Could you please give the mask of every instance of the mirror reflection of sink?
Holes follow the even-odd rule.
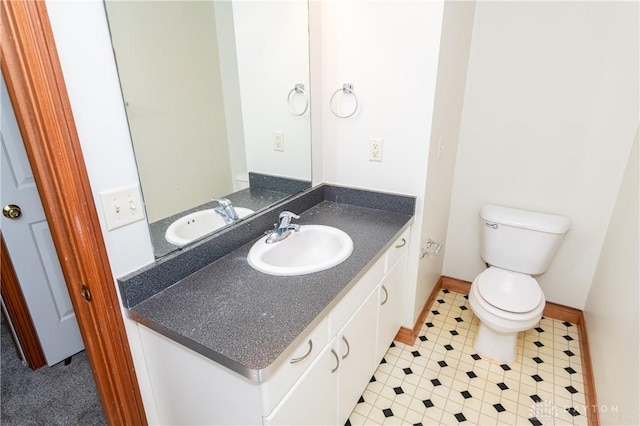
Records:
[[[221,216],[212,209],[206,209],[186,215],[174,221],[167,229],[165,235],[165,239],[170,243],[178,246],[182,246],[191,242],[227,225]],[[235,210],[239,217],[242,218],[255,212],[253,210],[235,206]]]
[[[263,237],[254,244],[248,253],[248,262],[254,269],[270,275],[286,276],[301,275],[325,270],[340,264],[350,256],[353,250],[353,240],[344,232],[334,227],[319,225],[302,225],[298,232],[293,232],[286,238],[278,242],[270,244],[266,244],[266,237]]]

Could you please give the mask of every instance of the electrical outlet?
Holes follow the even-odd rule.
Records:
[[[100,194],[107,227],[109,231],[113,230],[134,222],[144,219],[144,209],[142,203],[138,185],[131,185],[131,186],[119,188],[102,192]]]
[[[370,138],[369,143],[369,161],[374,161],[381,162],[382,158],[383,140],[380,138]]]
[[[284,151],[284,145],[283,132],[281,131],[274,131],[273,134],[273,149],[277,151]]]

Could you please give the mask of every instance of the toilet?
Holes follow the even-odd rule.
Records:
[[[544,294],[534,276],[544,273],[548,268],[570,226],[569,220],[563,216],[529,211],[495,205],[487,204],[480,208],[480,255],[489,267],[473,280],[468,297],[471,309],[479,319],[480,323],[474,342],[474,348],[478,354],[506,364],[516,360],[518,332],[532,328],[540,321],[546,302]]]

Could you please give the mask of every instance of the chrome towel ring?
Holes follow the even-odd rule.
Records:
[[[302,116],[307,110],[309,106],[309,99],[304,87],[304,84],[300,83],[297,83],[292,90],[288,93],[287,100],[288,108],[290,112],[294,115],[298,116]],[[293,104],[293,100],[296,94],[304,95],[305,104],[304,108],[301,112],[297,112]]]
[[[330,108],[333,114],[340,118],[348,118],[354,115],[358,108],[358,99],[353,89],[353,84],[349,83],[344,83],[342,88],[335,91],[332,95],[330,99]],[[341,91],[345,94],[353,95],[354,101],[355,99],[355,104],[352,112],[348,114],[344,115],[340,115],[340,114],[336,112],[333,106],[334,101],[334,97]]]

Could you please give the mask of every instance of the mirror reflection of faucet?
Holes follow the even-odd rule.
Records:
[[[211,200],[219,203],[219,207],[214,208],[214,211],[221,216],[226,224],[230,224],[235,222],[239,220],[239,217],[235,209],[230,200],[223,198],[215,198]]]
[[[279,222],[276,224],[274,224],[274,229],[268,236],[266,240],[266,244],[271,244],[285,239],[290,235],[291,231],[298,232],[300,228],[300,225],[290,223],[292,219],[298,219],[301,217],[296,214],[289,211],[284,211],[279,214]]]

